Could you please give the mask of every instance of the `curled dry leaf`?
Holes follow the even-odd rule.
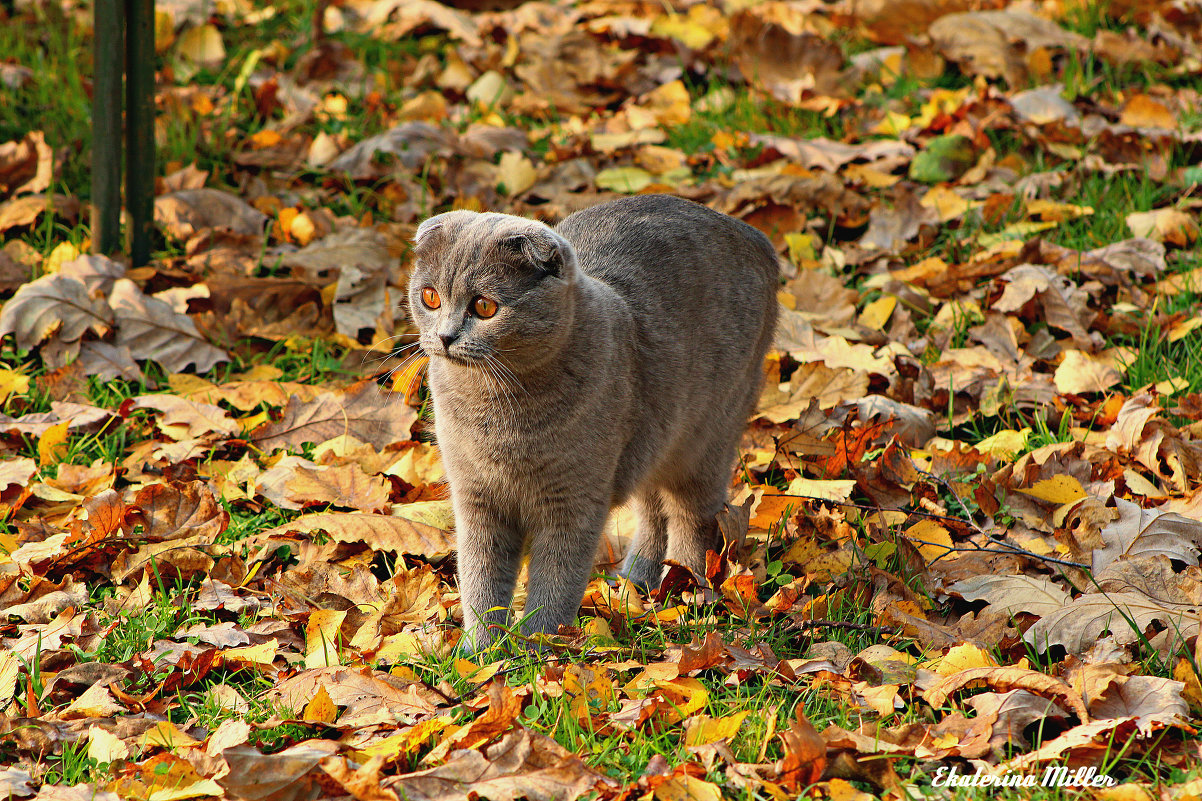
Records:
[[[936,685],[924,691],[923,697],[932,707],[941,707],[946,703],[951,694],[968,685],[978,681],[1001,690],[1022,689],[1054,701],[1075,713],[1082,722],[1089,722],[1090,716],[1080,696],[1064,681],[1033,670],[1010,667],[983,667],[961,671],[943,679]]]
[[[44,276],[22,286],[0,311],[0,334],[14,333],[19,348],[28,349],[42,342],[53,334],[63,341],[77,341],[88,329],[99,336],[105,336],[114,320],[113,311],[103,299],[90,296],[83,282],[63,274],[54,274]]]

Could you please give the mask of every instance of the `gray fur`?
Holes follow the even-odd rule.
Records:
[[[496,638],[488,623],[504,623],[524,550],[529,551],[528,632],[551,632],[575,619],[610,507],[632,500],[640,523],[622,574],[646,587],[658,585],[667,557],[704,576],[706,550],[720,545],[715,518],[726,500],[736,446],[761,386],[763,357],[771,339],[776,315],[777,257],[765,236],[739,221],[678,197],[651,195],[627,198],[576,212],[554,228],[512,215],[455,211],[433,217],[420,226],[416,239],[417,264],[409,286],[409,303],[428,355],[436,433],[450,485],[457,529],[459,579],[467,646],[478,650]],[[480,294],[499,303],[495,317],[480,320],[468,310]],[[439,310],[427,310],[420,296],[430,285],[443,299]]]

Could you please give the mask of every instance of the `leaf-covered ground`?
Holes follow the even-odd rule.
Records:
[[[1198,798],[1202,514],[1202,262],[1196,253],[1202,158],[1202,8],[1189,0],[985,2],[584,0],[472,11],[423,0],[280,2],[160,0],[156,22],[159,171],[155,260],[141,268],[89,254],[90,5],[22,0],[0,26],[0,362],[0,797],[161,801],[189,799],[686,799],[1008,794],[1012,797]],[[473,663],[457,658],[452,523],[411,329],[400,306],[417,222],[447,208],[494,209],[552,220],[625,192],[675,192],[747,221],[770,235],[782,255],[781,324],[761,403],[746,433],[707,588],[676,567],[650,598],[604,575],[627,542],[629,515],[615,514],[578,622],[536,660],[510,649]],[[1029,784],[1016,789],[944,788],[951,772]]]

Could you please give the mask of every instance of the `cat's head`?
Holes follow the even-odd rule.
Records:
[[[577,259],[571,244],[549,227],[539,222],[504,214],[453,211],[433,217],[420,224],[415,239],[416,261],[408,291],[411,314],[419,330],[422,349],[434,358],[443,357],[457,364],[483,364],[493,357],[513,367],[546,354],[565,334],[572,315],[571,287],[577,276]]]

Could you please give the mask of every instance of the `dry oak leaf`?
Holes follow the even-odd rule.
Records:
[[[995,766],[993,775],[1030,771],[1032,767],[1044,762],[1057,762],[1063,764],[1064,760],[1076,758],[1081,760],[1081,764],[1093,763],[1103,758],[1105,754],[1111,753],[1116,743],[1128,743],[1137,735],[1136,721],[1131,718],[1114,718],[1083,723],[1070,729],[1054,739],[1045,742],[1036,750]]]
[[[113,311],[103,299],[91,297],[84,283],[74,278],[59,274],[50,274],[37,279],[20,287],[12,298],[5,303],[0,311],[0,334],[14,333],[18,346],[24,349],[32,348],[56,332],[59,340],[70,342],[78,340],[90,329],[99,336],[105,336],[114,320]]]
[[[298,799],[317,794],[318,777],[314,774],[323,760],[339,751],[344,746],[331,740],[310,739],[277,753],[264,754],[255,746],[239,745],[223,749],[220,756],[229,766],[229,772],[216,779],[232,798],[254,799]],[[294,709],[303,708],[303,702]]]
[[[417,683],[381,671],[339,666],[328,666],[303,670],[267,691],[267,698],[281,703],[285,708],[300,710],[315,696],[319,688],[324,688],[334,704],[345,709],[339,720],[339,726],[354,728],[355,724],[366,725],[369,718],[374,718],[376,725],[395,726],[398,720],[411,720],[436,714],[440,703],[445,703],[445,698]]]
[[[285,536],[291,532],[309,533],[322,530],[337,542],[364,543],[374,550],[426,556],[449,553],[453,548],[453,535],[447,531],[433,526],[400,517],[355,512],[351,513],[322,512],[303,516],[262,533],[261,537]]]
[[[154,220],[162,225],[170,236],[179,240],[186,240],[207,229],[223,229],[241,235],[257,236],[264,232],[268,217],[235,195],[213,188],[198,188],[179,191],[157,197],[154,203]]]
[[[1080,695],[1069,685],[1061,680],[1037,671],[1014,667],[982,667],[964,670],[943,679],[923,692],[924,699],[931,707],[942,707],[954,692],[974,682],[982,682],[992,688],[1003,691],[1014,689],[1022,689],[1053,701],[1076,714],[1082,722],[1089,722],[1090,715]]]
[[[1069,653],[1077,654],[1086,651],[1108,630],[1119,645],[1126,645],[1140,640],[1150,625],[1159,624],[1182,632],[1197,624],[1197,611],[1193,606],[1162,602],[1139,592],[1086,593],[1055,612],[1045,615],[1024,634],[1024,641],[1042,650],[1055,645],[1063,646]]]
[[[380,449],[411,438],[410,428],[417,419],[417,411],[369,380],[364,380],[339,393],[326,391],[308,403],[297,398],[290,398],[280,420],[266,424],[254,433],[253,441],[266,452],[285,447],[299,448],[304,442],[321,443],[347,434]]]
[[[177,312],[166,302],[144,294],[133,281],[126,279],[116,280],[110,300],[117,322],[117,347],[127,347],[134,358],[155,360],[167,373],[180,373],[192,364],[198,372],[206,372],[219,363],[230,360],[228,354],[208,342],[199,332],[194,322],[188,317]]]
[[[387,779],[385,784],[409,801],[460,801],[469,791],[491,801],[514,801],[523,798],[533,801],[573,801],[596,787],[609,784],[609,780],[547,736],[519,727],[496,743],[483,750],[456,750],[444,764],[437,767]]]
[[[1049,578],[1020,575],[983,575],[956,582],[946,589],[970,601],[986,600],[992,609],[1010,615],[1025,613],[1040,616],[1054,612],[1070,600],[1070,596]]]
[[[0,492],[4,491],[11,486],[26,487],[31,478],[38,472],[38,465],[33,459],[24,457],[13,459],[7,459],[0,461]]]
[[[1124,557],[1160,555],[1191,565],[1199,564],[1199,545],[1202,541],[1202,522],[1189,519],[1179,514],[1141,508],[1138,504],[1119,498],[1114,499],[1120,517],[1103,528],[1100,534],[1104,545],[1093,550],[1091,561],[1092,569],[1096,572]]]
[[[153,409],[163,413],[156,420],[157,428],[177,440],[215,435],[230,437],[238,435],[241,430],[237,422],[221,407],[168,394],[140,395],[132,399],[131,409]]]
[[[1160,677],[1135,675],[1116,677],[1113,683],[1098,697],[1091,699],[1089,707],[1094,719],[1132,718],[1136,721],[1141,734],[1150,734],[1157,728],[1187,722],[1190,717],[1188,704],[1183,696],[1185,683]]]
[[[0,233],[11,228],[32,225],[44,212],[52,212],[59,217],[70,221],[78,215],[80,204],[78,200],[69,196],[57,194],[35,194],[18,197],[0,204]]]

